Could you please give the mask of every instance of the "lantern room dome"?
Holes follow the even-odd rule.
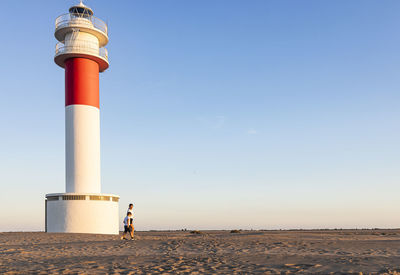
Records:
[[[83,4],[82,1],[77,5],[73,6],[69,9],[69,13],[74,14],[79,14],[80,16],[87,17],[91,16],[94,14],[92,9],[89,7]]]

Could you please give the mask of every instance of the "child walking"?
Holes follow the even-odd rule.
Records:
[[[127,240],[126,235],[129,231],[132,241],[134,239],[133,232],[133,227],[131,223],[132,212],[128,212],[126,217],[125,217],[123,222],[124,224],[124,232],[121,238],[122,241],[122,239]]]
[[[130,220],[130,225],[132,233],[131,232],[132,237],[134,236],[134,232],[133,219],[133,205],[134,204],[130,203],[128,208],[127,213],[131,213]]]

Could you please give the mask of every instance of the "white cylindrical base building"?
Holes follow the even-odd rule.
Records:
[[[118,203],[119,197],[111,194],[64,193],[46,194],[46,209],[45,214],[46,232],[63,233],[80,233],[103,234],[119,234],[119,218]]]

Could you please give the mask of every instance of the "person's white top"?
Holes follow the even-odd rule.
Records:
[[[128,212],[132,214],[131,218],[133,218],[133,209],[129,209],[128,207],[127,213]]]
[[[124,220],[124,224],[125,226],[129,226],[130,224],[130,219],[127,215]]]

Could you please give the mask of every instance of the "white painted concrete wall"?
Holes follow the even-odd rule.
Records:
[[[70,32],[66,34],[64,43],[66,47],[67,51],[78,53],[80,52],[85,53],[97,55],[99,55],[99,41],[97,37],[95,35],[81,31],[77,31],[75,32]]]
[[[103,234],[119,234],[119,225],[123,222],[119,220],[118,202],[108,201],[82,200],[59,200],[57,201],[47,201],[47,232],[66,233],[80,233]],[[69,194],[72,195],[82,195],[80,194]]]
[[[66,193],[101,193],[100,170],[100,112],[98,108],[86,105],[68,105],[65,110],[66,126]]]

